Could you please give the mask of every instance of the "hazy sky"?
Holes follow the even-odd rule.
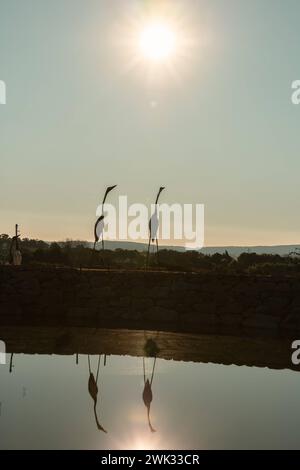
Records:
[[[165,65],[150,75],[144,63],[133,64],[132,52],[127,44],[141,17],[147,16],[149,2],[134,0],[0,0],[0,79],[7,83],[7,106],[0,105],[0,193],[1,215],[0,232],[11,233],[16,222],[20,223],[23,236],[47,239],[91,239],[96,207],[100,203],[105,185],[118,184],[118,191],[111,197],[111,203],[120,195],[127,194],[131,202],[152,202],[158,187],[163,184],[167,187],[162,202],[204,203],[206,210],[206,245],[298,243],[300,239],[299,188],[300,167],[299,156],[300,107],[291,104],[291,82],[299,78],[300,31],[299,26],[300,4],[298,0],[172,0],[173,15],[188,43],[183,55],[175,59],[172,74]]]

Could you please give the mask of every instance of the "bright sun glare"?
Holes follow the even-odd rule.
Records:
[[[143,78],[147,84],[156,85],[164,83],[170,83],[169,78],[173,79],[177,84],[189,70],[189,64],[192,54],[195,49],[195,41],[193,29],[193,23],[188,23],[188,16],[183,6],[175,5],[173,0],[166,0],[163,2],[151,2],[152,7],[134,9],[120,24],[120,30],[115,32],[117,44],[121,46],[124,51],[125,65],[126,72],[135,69]]]
[[[176,49],[176,37],[175,33],[168,24],[165,24],[161,22],[156,22],[148,25],[141,31],[139,39],[139,45],[140,51],[143,57],[151,61],[158,62],[166,61],[174,56]]]

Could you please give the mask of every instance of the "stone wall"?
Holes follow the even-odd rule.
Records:
[[[295,278],[204,274],[131,271],[125,272],[115,271],[78,270],[54,268],[15,268],[3,266],[0,269],[0,325],[82,326],[136,329],[144,329],[205,333],[253,334],[294,337],[300,332],[300,280]]]

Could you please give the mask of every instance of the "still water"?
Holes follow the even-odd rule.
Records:
[[[261,369],[257,368],[170,361],[150,358],[133,357],[125,356],[107,356],[104,366],[105,355],[95,356],[80,355],[76,364],[76,356],[40,355],[15,354],[13,358],[13,367],[10,374],[9,364],[0,367],[0,449],[194,449],[263,448],[300,448],[299,428],[300,420],[300,374],[294,371]],[[150,410],[150,424],[157,432],[151,432],[143,399],[143,390],[148,377],[153,397]],[[96,409],[92,396],[98,387]],[[99,363],[97,387],[91,378],[91,372],[96,382]]]

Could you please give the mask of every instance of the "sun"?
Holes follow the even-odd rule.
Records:
[[[196,51],[196,45],[198,41],[192,21],[189,20],[188,9],[173,0],[164,0],[164,2],[139,2],[139,4],[149,3],[147,8],[135,5],[124,17],[112,32],[112,40],[115,44],[124,69],[124,73],[134,73],[147,86],[169,86],[171,78],[176,87],[191,70],[191,59],[197,56]],[[155,100],[151,99],[151,107],[155,108]]]
[[[141,30],[138,43],[139,45],[139,50],[143,58],[152,62],[165,62],[173,58],[176,52],[176,35],[174,30],[167,23],[161,22],[154,22],[147,25]]]

